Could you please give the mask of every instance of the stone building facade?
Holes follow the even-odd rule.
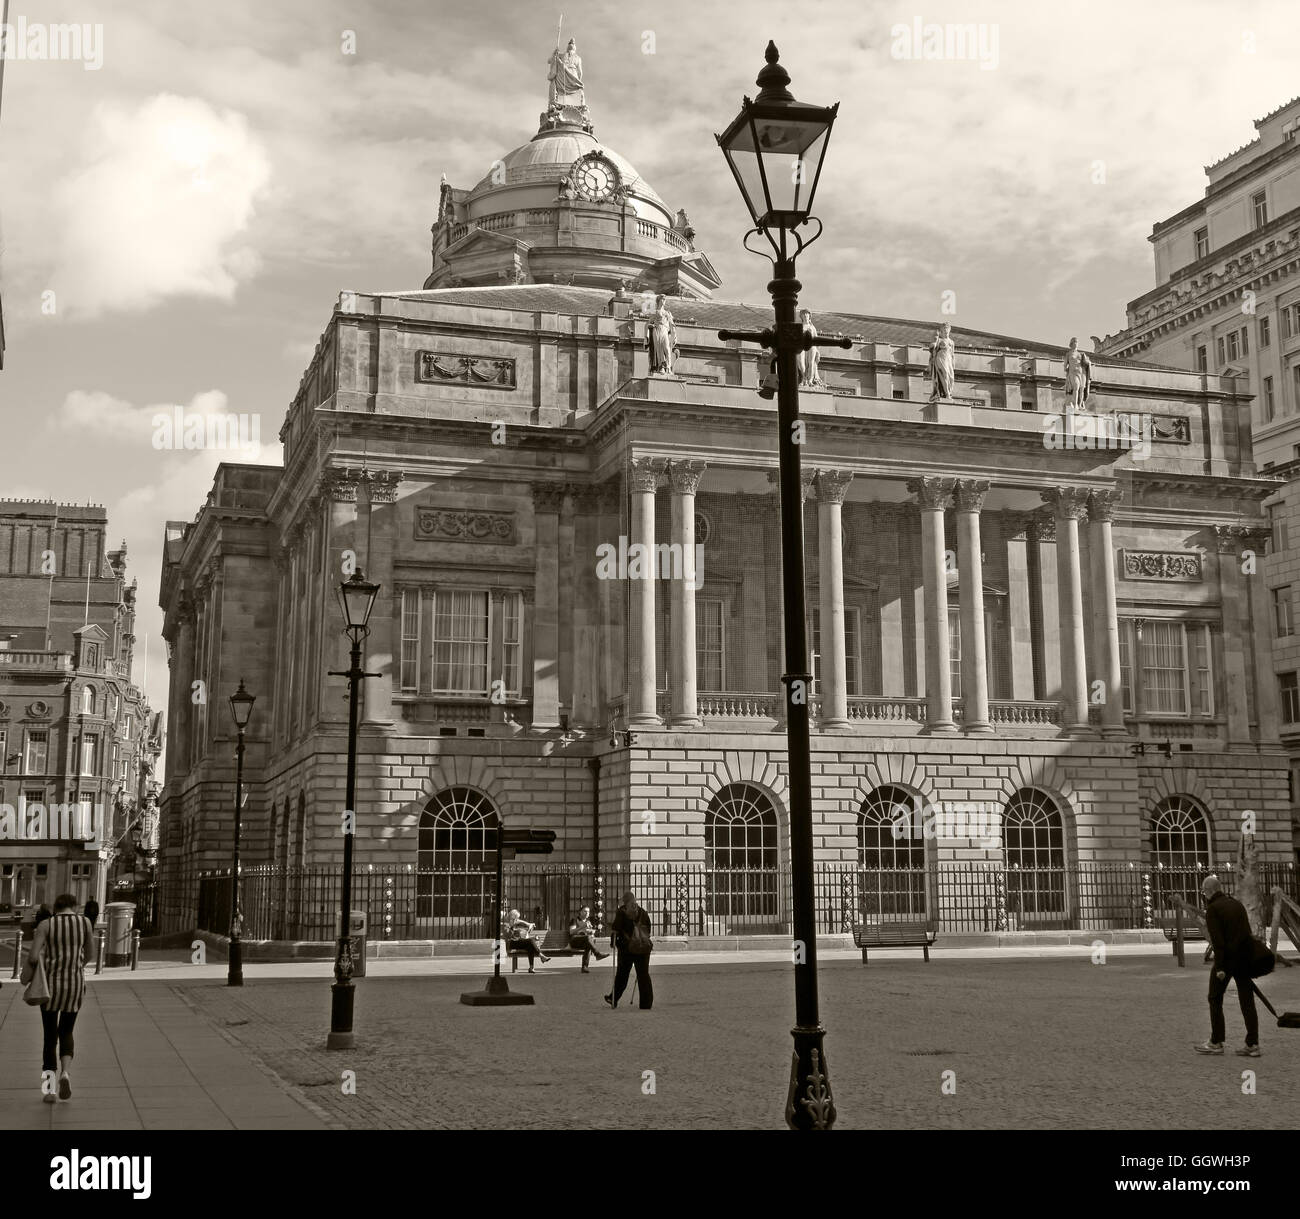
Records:
[[[107,516],[103,507],[11,500],[0,502],[0,905],[25,912],[68,891],[81,901],[112,899],[112,883],[126,865],[134,889],[132,825],[141,825],[140,854],[155,851],[157,826],[155,769],[162,746],[162,724],[132,680],[136,584],[126,584],[126,548],[106,550]]]
[[[712,876],[785,867],[788,843],[786,761],[780,697],[782,611],[774,404],[757,393],[767,360],[716,331],[767,325],[768,311],[714,300],[701,274],[662,302],[664,268],[606,242],[588,275],[585,254],[535,266],[536,221],[505,196],[520,165],[529,190],[564,212],[578,168],[548,155],[507,154],[503,178],[476,186],[464,233],[435,236],[435,280],[484,232],[523,260],[509,282],[469,282],[392,294],[342,293],[283,423],[284,468],[224,465],[193,522],[169,524],[161,594],[173,669],[163,854],[165,915],[175,927],[195,925],[198,872],[228,865],[233,827],[233,731],[224,703],[242,678],[258,699],[250,726],[243,858],[251,865],[338,865],[343,849],[347,644],[333,590],[355,562],[382,587],[366,645],[355,856],[359,871],[478,866],[485,826],[552,828],[559,865],[704,865]],[[1242,813],[1255,812],[1262,859],[1289,859],[1287,765],[1279,741],[1266,600],[1248,573],[1268,531],[1249,442],[1249,402],[1232,379],[1098,359],[1087,412],[1066,412],[1061,348],[955,328],[956,384],[949,399],[933,401],[926,375],[931,324],[817,310],[819,332],[850,337],[850,350],[828,349],[802,397],[809,634],[815,659],[812,758],[818,860],[884,873],[958,864],[1063,872],[1087,866],[1219,865],[1235,855]],[[979,816],[902,847],[890,830],[900,806]],[[666,303],[674,318],[676,355],[669,374],[651,374],[646,331]],[[581,201],[600,220],[584,250],[622,221],[628,198]],[[1086,918],[1092,897],[1065,880],[1061,918]],[[476,230],[475,215],[515,217]],[[556,231],[582,231],[575,212]]]

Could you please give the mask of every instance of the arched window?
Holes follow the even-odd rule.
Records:
[[[924,838],[924,812],[921,799],[898,785],[883,785],[868,794],[858,813],[859,915],[862,921],[875,922],[890,918],[909,920],[926,917],[926,856]]]
[[[416,893],[416,917],[475,919],[474,934],[480,934],[479,924],[490,906],[496,860],[498,815],[491,801],[483,794],[467,787],[452,787],[436,794],[429,802],[421,816],[418,834],[418,863]]]
[[[82,688],[81,701],[81,712],[84,714],[94,714],[95,694],[94,688],[88,685]]]
[[[775,934],[781,926],[778,880],[778,824],[776,808],[760,787],[739,782],[723,788],[712,799],[707,809],[705,824],[706,908],[709,917],[722,921],[727,928],[742,927],[754,933],[769,926]]]
[[[1052,797],[1036,789],[1027,788],[1016,792],[1007,805],[1003,819],[1004,856],[1007,869],[1007,912],[1017,927],[1063,925],[1066,917],[1066,871],[1064,818]]]
[[[1176,894],[1195,906],[1198,902],[1199,886],[1211,865],[1211,839],[1208,819],[1200,805],[1187,796],[1173,794],[1158,803],[1151,818],[1150,843],[1156,904],[1162,912],[1170,908],[1169,897]]]

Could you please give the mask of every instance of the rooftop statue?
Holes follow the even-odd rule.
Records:
[[[582,61],[576,50],[576,42],[572,37],[562,53],[557,45],[550,58],[548,77],[550,84],[548,103],[550,107],[565,106],[585,107],[585,97],[582,75]]]
[[[954,344],[950,337],[951,327],[949,323],[944,323],[941,332],[937,332],[930,348],[929,376],[934,383],[929,401],[951,400],[954,383]]]
[[[1086,409],[1091,386],[1091,363],[1087,354],[1078,350],[1076,337],[1072,337],[1064,357],[1065,383],[1065,393],[1068,408],[1077,410]]]
[[[819,369],[819,348],[814,346],[805,351],[798,352],[796,358],[800,386],[823,387]],[[807,335],[812,338],[818,337],[818,331],[813,322],[811,312],[806,308],[799,311],[799,318]]]
[[[673,315],[666,305],[666,297],[661,294],[656,296],[654,309],[647,318],[646,344],[650,354],[650,371],[652,375],[673,376],[673,363],[676,357],[676,335]]]

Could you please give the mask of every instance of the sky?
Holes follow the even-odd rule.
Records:
[[[259,439],[235,459],[279,462],[278,428],[340,291],[418,289],[428,273],[440,175],[467,189],[535,132],[558,22],[577,42],[596,136],[628,159],[673,209],[684,206],[724,284],[718,298],[763,303],[770,266],[740,249],[747,214],[714,140],[754,88],[768,38],[775,39],[799,101],[841,104],[816,200],[826,234],[799,262],[808,307],[937,321],[946,292],[955,296],[954,324],[1058,344],[1121,329],[1126,301],[1154,286],[1150,228],[1204,195],[1204,167],[1254,138],[1253,121],[1299,94],[1300,4],[1281,2],[871,2],[664,0],[654,5],[503,0],[226,0],[222,3],[9,0],[16,32],[66,23],[90,26],[78,58],[8,58],[0,98],[0,283],[7,347],[0,383],[1,495],[105,505],[111,545],[125,539],[139,592],[137,671],[155,707],[166,707],[167,664],[157,600],[164,522],[194,518],[224,451],[158,447],[160,414],[242,419]],[[982,53],[967,59],[909,57],[900,28],[977,22]]]

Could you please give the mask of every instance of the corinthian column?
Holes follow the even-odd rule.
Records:
[[[535,528],[535,558],[533,630],[533,693],[531,722],[533,730],[550,730],[558,727],[560,722],[559,643],[559,517],[565,493],[563,485],[539,482],[532,487]]]
[[[628,626],[629,684],[628,724],[632,727],[646,727],[660,724],[656,702],[655,608],[655,493],[663,463],[660,459],[636,458],[629,462],[628,477],[631,499],[631,537],[628,568],[631,606]]]
[[[1105,699],[1102,708],[1102,729],[1104,737],[1116,737],[1125,735],[1118,621],[1112,533],[1112,522],[1115,508],[1121,499],[1121,491],[1114,489],[1092,491],[1088,501],[1093,612],[1094,653],[1098,679],[1103,682]]]
[[[681,557],[681,571],[671,571],[670,613],[672,636],[671,658],[672,674],[671,726],[676,727],[700,727],[697,697],[696,580],[694,525],[695,496],[705,467],[704,461],[671,461],[667,469],[671,495],[671,523],[672,539]]]
[[[842,504],[853,476],[851,472],[818,470],[815,479],[818,503],[821,675],[820,706],[822,728],[849,728],[847,703],[845,617],[843,575]]]
[[[921,519],[923,585],[925,609],[925,670],[928,701],[926,733],[946,733],[956,731],[953,720],[944,535],[944,509],[952,493],[955,479],[928,476],[908,482],[907,489],[917,495]]]
[[[1041,499],[1052,507],[1055,520],[1057,541],[1058,613],[1061,656],[1062,701],[1064,706],[1064,725],[1071,735],[1089,735],[1084,625],[1078,523],[1087,512],[1088,492],[1085,488],[1058,487],[1041,492]]]
[[[987,668],[985,644],[981,539],[979,515],[990,485],[988,480],[964,479],[955,483],[961,626],[961,651],[963,706],[963,729],[969,733],[984,734],[992,732],[989,720]]]

